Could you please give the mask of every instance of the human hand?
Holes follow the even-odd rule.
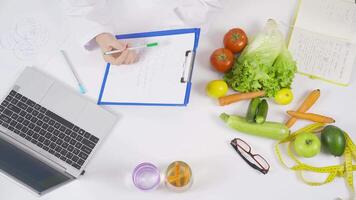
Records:
[[[131,64],[137,61],[137,54],[135,51],[127,49],[127,43],[117,40],[112,34],[108,33],[102,33],[98,35],[97,35],[95,39],[97,43],[101,49],[103,53],[103,57],[105,61],[115,65],[127,64]],[[111,51],[113,50],[124,50],[120,53],[116,53],[109,55],[104,55],[104,52]]]

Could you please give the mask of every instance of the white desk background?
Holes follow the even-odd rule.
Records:
[[[121,117],[118,124],[103,144],[88,166],[86,174],[79,179],[56,190],[42,197],[47,200],[80,199],[180,199],[273,199],[334,199],[338,197],[346,198],[349,194],[344,179],[338,178],[330,184],[319,187],[306,186],[294,173],[282,167],[275,156],[273,148],[275,141],[243,134],[229,129],[218,117],[221,112],[244,115],[248,105],[247,101],[224,107],[217,106],[217,102],[205,96],[205,87],[208,81],[222,77],[210,67],[209,56],[214,49],[222,46],[222,39],[225,32],[232,27],[243,27],[250,37],[261,29],[267,18],[275,18],[289,24],[292,20],[297,1],[275,0],[223,0],[224,9],[212,16],[208,27],[201,36],[194,72],[190,103],[188,107],[143,107],[123,106],[109,107]],[[349,132],[355,141],[356,126],[353,121],[356,117],[355,106],[356,92],[356,76],[354,72],[351,86],[344,88],[313,80],[297,75],[293,87],[295,101],[287,106],[278,106],[270,101],[269,121],[282,121],[286,119],[284,111],[296,108],[309,91],[317,88],[321,88],[321,97],[311,111],[333,116],[337,121],[337,125]],[[191,165],[194,175],[194,183],[191,189],[183,193],[177,193],[167,190],[163,185],[153,192],[143,192],[138,190],[132,185],[131,172],[137,164],[147,161],[157,165],[164,171],[169,163],[175,160],[183,160]],[[0,48],[0,96],[5,95],[25,65],[33,64],[77,89],[76,82],[55,47],[49,60],[41,59],[28,62],[16,61],[8,50]],[[63,48],[66,49],[89,91],[88,95],[95,101],[99,91],[105,64],[102,60],[98,51],[84,52],[70,36]],[[260,153],[269,161],[271,168],[267,175],[263,175],[249,167],[229,145],[229,141],[237,136],[248,142],[256,153]],[[6,177],[0,175],[0,200],[29,200],[38,198]],[[48,12],[55,16],[58,2],[42,1],[11,1],[27,12],[15,12],[7,18],[1,17],[2,28],[7,20],[31,13],[31,7],[38,5],[48,6]],[[121,33],[126,28],[129,32],[144,31],[157,27],[146,22],[145,14],[139,13],[133,23],[121,21]],[[305,161],[314,165],[322,166],[340,163],[341,159],[323,154]],[[59,33],[66,34],[65,25],[55,22],[53,27],[62,27]],[[0,1],[0,16],[3,11],[4,0]],[[299,121],[293,129],[307,124]],[[117,12],[117,19],[126,13]],[[135,12],[132,8],[125,12]],[[58,20],[53,16],[49,20]],[[314,175],[310,178],[322,178]]]

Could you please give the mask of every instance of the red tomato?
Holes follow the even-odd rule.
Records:
[[[218,48],[220,49],[216,49],[212,54],[210,58],[210,61],[211,63],[217,71],[222,72],[226,72],[231,69],[234,61],[234,55],[229,49],[223,48]]]
[[[238,28],[235,28],[230,30],[225,34],[224,39],[224,46],[230,50],[234,53],[238,53],[242,51],[244,49],[248,42],[248,39],[246,34],[242,29]]]

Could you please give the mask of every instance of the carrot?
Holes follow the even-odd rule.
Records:
[[[306,113],[291,111],[287,111],[287,112],[289,115],[298,119],[302,119],[309,120],[314,122],[325,123],[333,123],[336,121],[333,118],[317,114],[311,113]]]
[[[257,92],[240,93],[238,93],[221,97],[218,99],[219,103],[221,106],[228,105],[235,102],[243,100],[252,99],[257,97],[261,97],[265,95],[265,92],[263,91],[255,91]]]
[[[184,174],[181,174],[177,176],[173,175],[175,176],[168,176],[168,178],[167,179],[169,183],[177,183],[175,182],[180,181],[179,183],[181,184],[182,181],[183,183],[182,187],[183,186],[184,186],[189,182],[190,178],[190,173],[188,169],[185,169]]]
[[[168,178],[167,179],[169,183],[172,183],[178,181],[176,180],[181,178],[181,175],[178,176],[177,177],[175,176],[168,176]]]
[[[189,182],[190,178],[190,171],[186,166],[184,173],[184,185],[185,185]]]
[[[307,96],[307,97],[301,105],[297,110],[297,112],[299,112],[303,113],[310,109],[311,106],[317,101],[320,96],[320,90],[318,89],[314,90]],[[298,118],[292,117],[286,122],[286,126],[289,128],[293,126],[297,119]]]
[[[176,180],[175,178],[175,183],[177,187],[180,187],[180,179],[179,181],[180,173],[180,167],[178,163],[176,163],[175,166],[175,176]]]

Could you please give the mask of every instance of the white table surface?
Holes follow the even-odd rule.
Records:
[[[103,144],[88,166],[84,176],[42,197],[49,200],[78,199],[180,199],[290,199],[332,199],[349,196],[344,179],[338,178],[332,183],[318,187],[312,187],[305,184],[293,172],[282,167],[275,156],[273,148],[276,141],[247,135],[230,129],[218,117],[221,112],[244,115],[249,102],[242,102],[224,107],[218,106],[216,101],[205,96],[205,86],[210,80],[219,79],[223,76],[214,71],[209,64],[209,56],[214,49],[222,46],[222,39],[225,32],[232,27],[243,27],[250,36],[260,30],[267,18],[274,18],[287,23],[291,22],[297,1],[275,0],[223,0],[224,9],[212,15],[208,27],[201,36],[194,72],[190,102],[187,107],[151,107],[115,106],[110,108],[120,116],[118,124]],[[353,121],[356,117],[355,107],[356,75],[354,70],[350,87],[341,87],[328,84],[297,75],[293,87],[295,99],[289,106],[279,106],[270,100],[269,121],[284,121],[287,117],[284,111],[297,108],[310,89],[321,88],[321,96],[311,111],[333,116],[337,121],[336,125],[349,132],[351,137],[355,139],[356,126]],[[182,193],[175,193],[162,186],[152,192],[142,192],[133,187],[130,174],[137,164],[147,161],[157,165],[163,171],[174,160],[182,160],[191,165],[194,176],[194,183],[189,191]],[[100,57],[99,51],[85,52],[74,42],[68,39],[65,48],[89,90],[88,95],[95,100],[98,93],[105,64]],[[229,140],[239,137],[250,143],[254,152],[260,153],[269,161],[271,168],[267,175],[263,175],[249,167],[229,145]],[[47,62],[36,66],[76,88],[75,80],[58,52]],[[38,199],[39,198],[16,184],[5,176],[0,176],[0,200]],[[4,96],[24,66],[10,66],[5,52],[0,50],[0,94]],[[322,154],[304,161],[317,166],[322,166],[341,163],[341,159]],[[126,22],[127,28],[130,32],[141,31],[141,27],[150,28],[144,20],[134,20],[135,23]],[[307,124],[298,121],[293,130]],[[310,175],[313,179],[323,177]]]

